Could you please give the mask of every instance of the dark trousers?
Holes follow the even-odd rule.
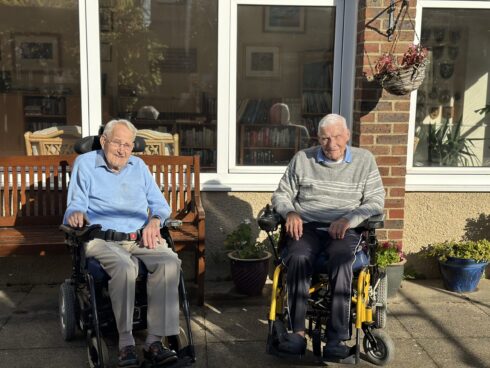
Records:
[[[356,249],[360,244],[361,234],[354,230],[350,229],[346,232],[344,239],[332,239],[324,227],[321,231],[316,224],[306,223],[303,228],[303,236],[298,240],[288,239],[287,248],[287,255],[284,260],[287,270],[288,303],[293,332],[305,331],[305,322],[307,303],[311,279],[314,269],[315,262],[321,252],[325,249],[327,256],[327,266],[332,292],[332,298],[331,315],[327,325],[327,338],[334,340],[348,340],[350,336],[349,331],[352,279],[352,266],[354,262]]]

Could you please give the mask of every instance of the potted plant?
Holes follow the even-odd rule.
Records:
[[[383,54],[377,61],[375,65],[375,72],[374,77],[385,90],[394,95],[405,95],[418,88],[423,81],[425,76],[425,69],[428,62],[428,50],[419,44],[413,44],[408,47],[407,51],[403,54],[401,62],[399,62],[397,57],[391,52]]]
[[[269,259],[272,254],[266,250],[266,241],[257,242],[254,238],[250,220],[246,219],[239,224],[237,228],[227,235],[224,242],[225,247],[231,252],[227,253],[231,263],[231,275],[237,291],[252,296],[261,294],[268,274]]]
[[[451,291],[462,292],[470,292],[475,290],[490,259],[490,241],[485,239],[477,240],[463,240],[459,241],[448,241],[431,244],[422,249],[422,254],[428,257],[434,257],[438,259],[441,273],[445,288]]]
[[[404,272],[404,266],[406,262],[406,258],[402,251],[401,244],[394,241],[387,241],[382,243],[381,243],[376,252],[376,262],[378,266],[386,272],[387,278],[387,297],[391,297],[395,296],[397,291],[400,287]]]

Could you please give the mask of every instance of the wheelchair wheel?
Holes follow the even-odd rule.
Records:
[[[63,284],[61,284],[59,294],[59,314],[61,330],[62,336],[65,341],[69,341],[73,339],[76,333],[77,318],[76,317],[76,300],[75,295],[74,288],[70,281],[71,280],[65,280]]]
[[[87,353],[89,365],[90,368],[104,368],[108,367],[109,355],[107,345],[102,337],[100,341],[101,343],[101,351],[99,351],[97,343],[97,339],[95,336],[88,339],[87,344]]]
[[[367,336],[364,336],[363,343],[363,347],[368,361],[378,366],[382,366],[386,365],[392,361],[394,357],[394,344],[391,338],[385,331],[381,330],[372,330],[371,333],[376,341],[376,347],[372,346],[372,345]]]
[[[375,328],[382,329],[386,327],[387,311],[387,297],[388,281],[387,276],[386,274],[379,280],[379,282],[376,294],[377,296],[376,305]]]

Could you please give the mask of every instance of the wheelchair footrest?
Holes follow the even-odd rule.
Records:
[[[324,351],[323,357],[323,361],[326,362],[344,364],[356,364],[356,346],[351,347],[351,348],[348,356],[343,358],[342,357],[330,356],[326,355]]]

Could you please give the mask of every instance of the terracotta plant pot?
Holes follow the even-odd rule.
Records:
[[[232,279],[238,292],[251,296],[261,295],[268,273],[269,261],[271,253],[266,251],[266,256],[259,259],[241,259],[236,257],[233,252],[228,253],[228,257],[230,258],[231,270]]]

